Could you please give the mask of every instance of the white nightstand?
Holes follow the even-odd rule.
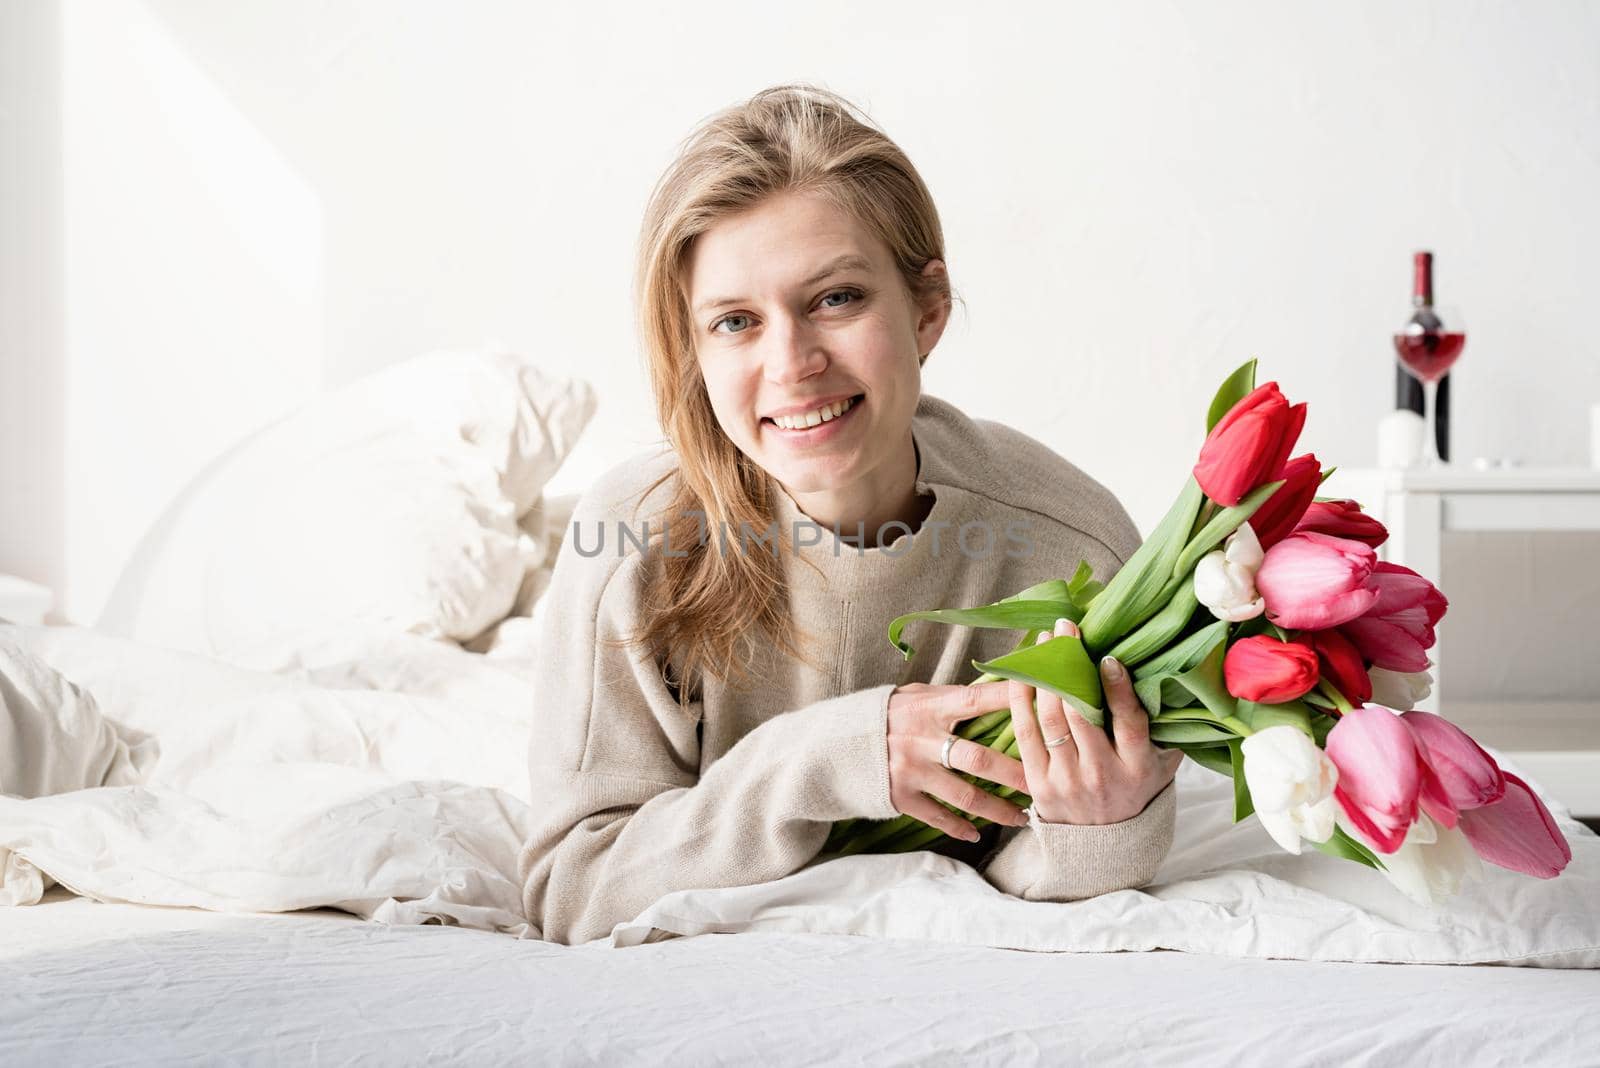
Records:
[[[13,576],[0,575],[0,620],[29,625],[43,625],[45,616],[53,607],[53,594],[48,588]]]
[[[1600,470],[1585,468],[1520,468],[1481,470],[1453,464],[1440,469],[1338,469],[1321,490],[1321,495],[1354,498],[1389,528],[1390,539],[1379,551],[1382,558],[1411,568],[1450,592],[1450,576],[1441,574],[1442,542],[1445,531],[1502,532],[1600,531]],[[1575,694],[1570,702],[1518,703],[1509,717],[1467,695],[1446,694],[1444,714],[1486,743],[1503,749],[1579,816],[1600,816],[1600,732],[1593,695]],[[1433,694],[1418,707],[1439,712],[1443,639],[1431,652],[1436,682]]]

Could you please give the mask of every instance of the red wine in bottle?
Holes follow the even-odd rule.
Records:
[[[1464,344],[1464,335],[1446,332],[1433,307],[1432,252],[1419,250],[1413,256],[1413,311],[1407,325],[1416,328],[1406,335],[1415,338],[1416,349],[1407,355],[1417,366],[1443,366],[1447,370],[1440,379],[1436,391],[1436,447],[1441,460],[1449,461],[1449,411],[1450,381],[1448,369],[1459,355]],[[1397,361],[1396,366],[1396,407],[1409,409],[1424,415],[1424,392],[1421,382]]]

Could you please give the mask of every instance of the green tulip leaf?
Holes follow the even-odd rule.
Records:
[[[1231,777],[1233,772],[1230,752],[1226,745],[1208,745],[1204,746],[1181,746],[1187,756],[1198,764],[1218,774]]]
[[[1094,580],[1092,571],[1086,561],[1081,561],[1072,578],[1067,584],[1067,598],[1082,611],[1086,611],[1093,600],[1104,588],[1104,584]]]
[[[1208,434],[1225,415],[1241,400],[1255,389],[1255,376],[1257,360],[1253,358],[1242,365],[1226,378],[1215,394],[1208,410],[1206,428]]]
[[[1120,639],[1167,605],[1176,587],[1168,585],[1175,565],[1187,542],[1204,498],[1203,492],[1191,474],[1170,510],[1156,529],[1094,599],[1080,621],[1080,629],[1089,648],[1097,653],[1111,649]]]
[[[1241,740],[1235,739],[1227,743],[1229,752],[1234,789],[1234,823],[1240,822],[1254,813],[1253,803],[1244,772],[1244,761]]]
[[[1174,566],[1173,579],[1178,580],[1189,574],[1201,558],[1219,546],[1262,506],[1285,481],[1280,480],[1264,484],[1247,495],[1238,505],[1220,510],[1186,545]]]
[[[1136,666],[1154,656],[1187,627],[1199,605],[1194,589],[1192,577],[1187,576],[1163,608],[1113,648],[1110,655],[1128,667]]]
[[[1314,738],[1311,723],[1311,710],[1300,700],[1274,704],[1259,704],[1251,701],[1237,700],[1237,717],[1254,732],[1263,730],[1271,726],[1288,725],[1294,726],[1309,738]]]
[[[1135,679],[1140,680],[1163,674],[1173,674],[1188,670],[1203,660],[1216,644],[1226,637],[1229,624],[1222,620],[1216,620],[1140,664],[1133,672]]]
[[[1197,720],[1178,720],[1160,719],[1150,723],[1150,736],[1153,742],[1172,744],[1184,744],[1225,743],[1236,737],[1233,733],[1213,724]]]
[[[1313,711],[1310,717],[1310,724],[1313,740],[1319,748],[1325,748],[1328,734],[1337,723],[1337,717]]]
[[[1193,721],[1207,722],[1215,725],[1219,725],[1219,718],[1210,710],[1202,705],[1179,708],[1164,708],[1156,715],[1152,717],[1152,722]]]
[[[1104,718],[1101,708],[1103,697],[1099,673],[1079,638],[1059,636],[1038,644],[1022,647],[1004,656],[985,662],[973,661],[973,666],[981,672],[1003,679],[1013,679],[1057,695],[1096,726],[1103,726]]]
[[[1237,706],[1235,699],[1228,693],[1223,678],[1224,645],[1219,641],[1203,660],[1188,670],[1165,679],[1162,686],[1162,704],[1177,707],[1189,706],[1197,702],[1205,706],[1222,722],[1235,717]]]
[[[1351,860],[1382,871],[1385,867],[1372,851],[1349,835],[1341,828],[1336,827],[1329,841],[1321,843],[1314,842],[1310,843],[1321,852],[1340,859]]]
[[[1049,600],[1012,600],[1008,599],[984,606],[972,608],[928,610],[905,614],[894,619],[888,627],[888,639],[899,649],[906,661],[914,657],[914,648],[901,640],[901,634],[908,621],[923,620],[979,628],[1038,630],[1052,630],[1058,618],[1068,618],[1075,622],[1082,616],[1080,611],[1069,599]]]

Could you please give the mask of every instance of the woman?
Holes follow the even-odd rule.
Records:
[[[536,827],[520,857],[527,915],[547,940],[571,944],[603,936],[671,890],[755,884],[791,874],[816,858],[835,820],[912,815],[948,833],[944,851],[975,863],[1000,890],[1033,900],[1069,900],[1147,882],[1172,842],[1176,754],[1155,750],[1125,671],[1104,664],[1113,738],[1033,688],[1002,681],[968,688],[972,661],[1009,652],[1015,632],[908,627],[917,655],[908,663],[885,637],[889,620],[911,609],[987,603],[1087,562],[1104,578],[1140,543],[1126,512],[1106,489],[1032,438],[921,392],[921,368],[943,333],[951,303],[939,218],[924,184],[900,149],[832,93],[788,85],[768,90],[706,122],[654,190],[642,229],[635,291],[653,389],[669,448],[634,458],[603,476],[581,500],[546,594],[541,704],[529,750]],[[958,722],[1009,704],[1017,724],[1021,761],[950,735]],[[1026,791],[1031,812],[975,788],[958,771]],[[935,798],[988,822],[984,833]]]

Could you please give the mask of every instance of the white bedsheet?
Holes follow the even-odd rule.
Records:
[[[498,663],[441,643],[355,635],[294,653],[300,679],[227,669],[78,630],[0,627],[0,633],[96,694],[104,714],[157,737],[163,751],[144,785],[106,787],[25,800],[0,796],[0,855],[12,854],[0,875],[0,900],[35,901],[51,878],[96,900],[259,912],[332,906],[391,925],[439,922],[528,937],[538,933],[521,913],[514,854],[528,827],[519,770],[528,716],[545,713],[515,656]],[[964,864],[930,854],[850,858],[821,864],[764,886],[670,894],[600,944],[634,946],[658,931],[679,934],[739,931],[862,935],[1050,951],[1165,949],[1236,957],[1467,963],[1504,961],[1560,967],[1600,967],[1600,840],[1552,804],[1575,855],[1562,877],[1544,883],[1491,868],[1485,881],[1433,912],[1412,905],[1373,871],[1313,854],[1295,858],[1279,852],[1254,821],[1232,826],[1227,781],[1188,764],[1180,774],[1178,841],[1153,886],[1068,905],[1023,902],[1000,895]]]
[[[1371,1066],[1593,1063],[1600,1046],[1600,972],[1517,968],[1471,968],[1253,960],[1180,953],[1040,954],[908,939],[769,933],[698,936],[616,951],[600,943],[570,948],[456,928],[382,926],[330,911],[247,916],[91,902],[56,889],[38,907],[0,910],[0,1064],[651,1064],[1094,1065]]]

